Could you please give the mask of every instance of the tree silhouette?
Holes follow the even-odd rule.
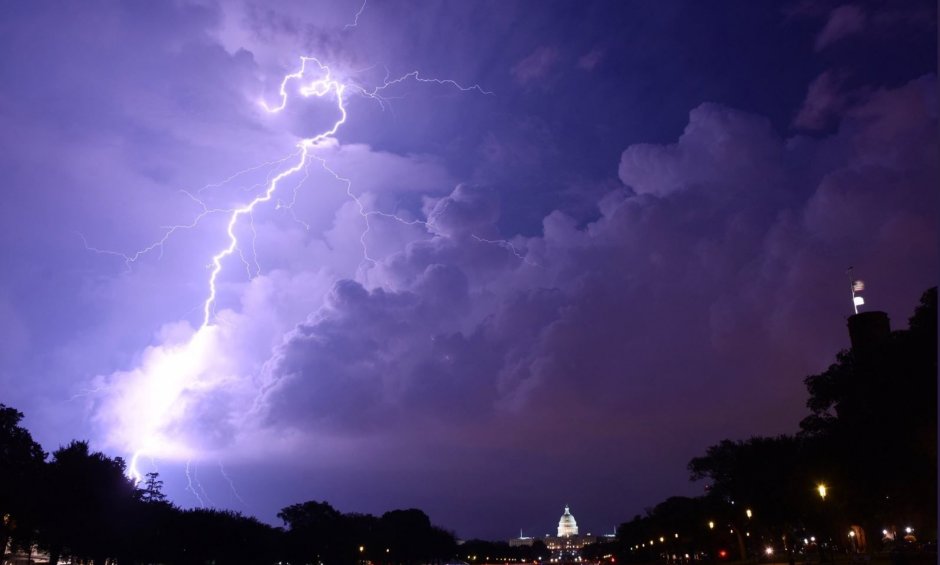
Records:
[[[143,488],[139,490],[141,500],[149,503],[166,501],[166,496],[162,491],[163,481],[159,480],[159,472],[150,472],[145,475],[146,477]]]
[[[881,527],[904,520],[914,520],[930,531],[936,529],[937,471],[937,290],[935,286],[925,292],[906,330],[892,332],[879,341],[840,352],[836,362],[823,373],[806,377],[805,382],[810,396],[807,402],[812,414],[801,422],[803,435],[809,437],[817,450],[816,458],[827,471],[845,520],[864,526],[869,540],[880,538]]]
[[[132,506],[136,498],[134,485],[125,475],[125,464],[121,458],[112,459],[99,452],[91,452],[87,442],[73,441],[69,445],[56,450],[45,474],[43,527],[40,533],[40,544],[50,552],[50,562],[54,565],[63,554],[103,565],[108,558],[116,558],[120,548],[119,541],[125,533]]]
[[[45,454],[38,443],[33,440],[29,432],[19,425],[23,417],[22,413],[0,403],[0,561],[10,539],[14,540],[14,545],[29,545],[33,539],[36,517],[35,495],[38,477],[45,459]]]

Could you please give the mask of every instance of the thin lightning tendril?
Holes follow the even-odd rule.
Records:
[[[221,474],[228,484],[234,497],[244,506],[248,506],[244,499],[241,496],[236,488],[235,484],[231,477],[227,473],[223,464],[221,460],[219,460],[219,469]]]
[[[206,506],[205,501],[199,493],[199,491],[194,485],[194,481],[198,480],[194,478],[195,474],[195,470],[192,474],[190,471],[191,462],[187,461],[185,468],[185,474],[187,481],[187,485],[186,490],[192,493],[198,502],[198,506],[202,508]]]
[[[478,242],[487,244],[496,245],[505,248],[517,258],[530,265],[536,266],[539,264],[529,259],[526,255],[524,255],[509,241],[505,239],[495,240],[483,238],[471,233],[471,237]]]
[[[350,24],[346,24],[343,29],[346,30],[358,27],[360,17],[364,11],[366,7],[368,0],[364,0],[359,10],[354,16],[354,21]]]

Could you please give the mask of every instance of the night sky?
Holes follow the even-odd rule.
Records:
[[[687,462],[721,439],[794,432],[806,412],[803,376],[823,371],[848,344],[845,320],[852,311],[846,267],[866,281],[865,300],[903,328],[922,291],[937,283],[939,175],[936,2],[620,2],[244,1],[181,0],[173,2],[4,2],[0,24],[0,253],[0,402],[25,412],[25,425],[49,452],[75,438],[128,461],[138,450],[140,471],[158,470],[174,503],[230,508],[275,523],[278,509],[296,502],[323,499],[345,513],[417,507],[461,538],[551,534],[567,503],[584,533],[605,533],[670,495],[702,493],[703,485],[688,482]],[[262,194],[273,177],[298,163],[298,142],[328,129],[340,118],[335,93],[304,98],[289,80],[285,111],[269,114],[284,76],[299,70],[302,56],[317,57],[343,85],[348,118],[335,134],[312,147],[304,168],[280,182],[274,197],[234,224],[239,247],[223,261],[208,327],[201,327],[213,256],[230,244],[225,230],[232,211]]]

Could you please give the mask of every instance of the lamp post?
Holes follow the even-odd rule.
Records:
[[[829,487],[823,482],[821,482],[816,485],[815,489],[822,503],[826,503],[825,502],[829,493]],[[828,529],[826,522],[827,518],[826,513],[826,505],[824,504],[823,505],[820,514],[823,524],[820,525],[820,534],[826,533]],[[826,543],[823,535],[817,544],[817,548],[820,558],[820,562],[826,561],[823,547],[823,543]],[[834,558],[830,549],[830,556]],[[826,537],[832,537],[827,535]]]

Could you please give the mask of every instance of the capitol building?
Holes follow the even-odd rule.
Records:
[[[578,536],[578,528],[577,523],[568,506],[565,506],[564,512],[559,521],[557,532],[557,537],[561,538],[565,537]]]
[[[553,560],[559,560],[576,558],[584,546],[598,542],[609,541],[614,535],[597,536],[589,533],[585,535],[580,534],[576,519],[570,512],[570,508],[566,505],[558,524],[556,536],[547,535],[543,538],[527,537],[522,536],[509,540],[509,545],[514,547],[523,546],[530,546],[538,539],[542,541],[551,552]]]

